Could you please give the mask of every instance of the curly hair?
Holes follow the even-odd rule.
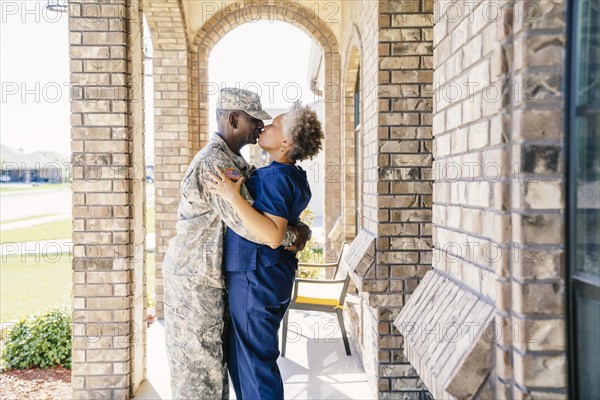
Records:
[[[301,161],[315,157],[322,149],[323,145],[324,134],[319,120],[315,111],[308,106],[303,106],[297,101],[285,115],[283,123],[284,127],[284,137],[288,140],[293,141],[289,155],[294,161]]]

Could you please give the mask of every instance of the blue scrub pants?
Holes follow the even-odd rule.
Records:
[[[282,320],[289,306],[296,270],[296,266],[284,262],[266,267],[259,265],[256,270],[244,271],[228,271],[228,297],[232,323],[228,339],[228,366],[237,400],[284,400],[283,382],[276,362],[279,356],[278,331]]]

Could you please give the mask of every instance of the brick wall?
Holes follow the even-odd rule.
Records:
[[[510,272],[510,213],[509,209],[510,187],[509,155],[510,115],[508,96],[512,82],[508,71],[512,63],[512,6],[506,2],[497,19],[486,18],[486,3],[470,9],[460,1],[453,10],[449,3],[441,1],[435,4],[438,12],[434,31],[435,57],[435,105],[433,125],[435,138],[434,152],[435,162],[435,175],[433,218],[434,222],[434,267],[455,281],[463,283],[481,299],[493,304],[499,291],[501,299],[504,292],[501,278]],[[446,313],[455,314],[460,311],[452,308]]]
[[[379,168],[377,216],[378,220],[378,260],[375,292],[383,292],[371,295],[372,303],[379,306],[379,329],[380,337],[379,360],[381,364],[380,386],[389,383],[392,396],[406,396],[412,398],[421,398],[426,395],[423,384],[414,369],[403,355],[401,342],[392,339],[400,335],[392,322],[404,304],[405,295],[415,288],[419,280],[431,267],[431,184],[432,146],[431,126],[432,122],[433,4],[430,0],[400,2],[392,1],[380,1],[379,30],[379,91],[378,164]]]
[[[566,1],[561,0],[517,1],[514,10],[513,33],[514,58],[512,72],[512,82],[522,89],[522,96],[512,97],[511,165],[515,165],[518,179],[511,179],[511,213],[512,239],[519,256],[512,258],[511,272],[506,281],[511,291],[511,309],[505,309],[497,302],[499,314],[508,321],[520,336],[513,339],[512,346],[498,346],[498,353],[504,355],[512,349],[512,369],[505,358],[497,361],[497,368],[508,367],[498,379],[498,393],[512,397],[541,397],[566,398],[567,377],[564,275],[564,167],[563,136],[564,102],[563,83],[564,79],[565,15]]]
[[[564,1],[542,1],[484,2],[480,3],[437,1],[434,34],[434,76],[435,94],[433,123],[434,145],[434,241],[433,264],[438,274],[476,296],[477,301],[495,306],[495,329],[493,357],[485,356],[494,368],[484,386],[491,385],[497,398],[549,397],[560,398],[565,396],[566,377],[564,313],[562,211],[564,206],[562,152],[564,20]],[[419,354],[411,354],[410,361],[421,366],[422,374],[430,374]],[[441,294],[442,285],[432,285],[422,302]],[[450,306],[445,312],[448,318],[459,316],[460,309]],[[457,373],[467,373],[469,368],[456,364]],[[526,341],[534,331],[536,343]],[[433,385],[443,384],[434,377]],[[417,315],[412,321],[421,321]]]
[[[91,2],[69,1],[69,32],[72,97],[71,107],[73,183],[73,349],[72,382],[73,398],[128,398],[143,379],[145,331],[145,312],[143,272],[144,254],[144,195],[145,175],[143,155],[143,97],[141,23],[140,6],[134,1]]]
[[[332,88],[325,100],[326,160],[344,178],[326,180],[326,233],[339,222],[344,239],[356,235],[374,241],[371,264],[361,266],[352,274],[358,303],[350,309],[354,339],[370,379],[377,385],[380,398],[426,398],[430,395],[417,373],[425,367],[418,352],[404,353],[404,339],[392,322],[399,312],[412,313],[406,303],[420,279],[433,265],[440,281],[483,310],[491,306],[502,335],[481,362],[495,366],[482,385],[481,396],[495,390],[495,397],[564,397],[566,378],[564,338],[562,210],[563,206],[562,121],[563,100],[564,0],[482,2],[414,0],[342,1],[340,43],[328,26],[310,13],[299,13],[292,21],[313,36],[324,47],[325,81]],[[127,398],[143,376],[145,325],[135,325],[144,318],[143,252],[136,255],[144,242],[143,167],[143,146],[140,7],[136,1],[115,0],[111,2],[70,2],[70,43],[73,96],[72,104],[74,285],[73,386],[76,398],[97,397]],[[181,1],[144,1],[154,43],[157,199],[157,309],[160,301],[160,262],[174,229],[179,180],[191,157],[208,138],[206,91],[208,53],[221,37],[251,16],[240,17],[241,2],[225,7],[204,24],[188,50]],[[354,156],[353,83],[360,64],[363,215],[361,230],[352,227],[356,168]],[[274,4],[268,17],[290,22],[290,9],[287,2]],[[540,335],[536,344],[515,340],[514,334],[525,335],[533,323]],[[452,318],[462,311],[450,305],[442,316]],[[115,176],[108,174],[125,166],[128,173]],[[437,279],[431,279],[431,295],[435,295]]]
[[[352,235],[349,228],[345,228],[346,239],[352,239],[357,234],[364,237],[373,236],[378,222],[372,218],[373,212],[367,210],[376,208],[376,183],[368,181],[368,177],[376,176],[377,161],[376,146],[373,152],[373,145],[367,150],[367,143],[377,140],[377,19],[378,11],[376,2],[342,2],[342,69],[344,78],[342,91],[345,95],[342,100],[344,113],[343,118],[345,131],[343,139],[345,147],[350,143],[354,144],[354,102],[352,98],[355,83],[357,64],[361,66],[360,80],[361,112],[361,124],[359,141],[362,145],[363,187],[362,232],[359,226],[355,235]],[[377,323],[372,311],[360,297],[361,278],[353,274],[353,286],[350,290],[358,295],[359,301],[356,306],[350,305],[348,309],[350,323],[346,327],[353,332],[352,339],[361,358],[366,372],[373,385],[377,384],[378,377],[377,344]],[[353,178],[355,172],[354,145],[350,150],[343,153],[344,177],[349,176]],[[344,202],[348,203],[348,192],[353,191],[353,182],[344,182]],[[352,218],[355,214],[350,212],[353,205],[350,201],[350,207],[344,207],[344,218]]]
[[[474,290],[492,301],[495,297],[495,269],[504,270],[509,257],[491,260],[487,253],[499,248],[504,257],[508,250],[510,214],[507,210],[509,175],[506,137],[508,133],[506,99],[510,83],[507,73],[508,63],[506,59],[511,50],[510,27],[512,11],[506,6],[501,13],[502,20],[495,22],[485,19],[485,3],[472,9],[459,2],[460,17],[454,17],[446,2],[437,3],[440,13],[446,11],[436,22],[434,34],[435,52],[435,107],[433,125],[435,139],[434,154],[435,160],[434,179],[435,266],[467,284]]]
[[[363,274],[353,275],[360,300],[360,307],[352,319],[356,342],[368,374],[377,385],[380,398],[394,398],[398,396],[417,399],[427,395],[424,385],[402,352],[402,337],[392,322],[402,307],[405,296],[413,290],[421,276],[430,269],[431,235],[431,185],[432,37],[433,2],[416,0],[403,2],[388,1],[343,3],[343,21],[342,56],[344,73],[350,75],[355,71],[354,52],[360,48],[362,113],[361,140],[363,148],[363,229],[376,237],[376,260],[373,268],[365,269]],[[353,119],[349,113],[354,113],[349,95],[354,88],[345,87],[344,117],[346,134],[345,139],[349,143]],[[345,156],[346,165],[353,165],[354,161]],[[349,85],[354,81],[346,79],[344,84]]]

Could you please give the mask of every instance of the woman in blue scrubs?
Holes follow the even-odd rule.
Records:
[[[291,110],[274,118],[272,124],[266,126],[258,141],[259,146],[269,153],[271,162],[268,166],[257,169],[245,183],[254,201],[252,206],[241,196],[240,190],[243,178],[234,183],[223,171],[217,170],[219,176],[211,174],[207,184],[208,189],[227,200],[248,228],[263,244],[248,241],[228,228],[225,236],[224,261],[227,276],[228,296],[232,325],[229,331],[228,365],[237,400],[274,399],[284,399],[283,383],[277,364],[279,355],[278,330],[289,305],[298,261],[295,254],[279,246],[288,224],[296,221],[311,199],[311,193],[305,171],[295,162],[313,158],[321,150],[324,135],[315,112],[308,107],[296,104]]]

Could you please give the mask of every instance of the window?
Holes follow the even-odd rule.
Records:
[[[356,82],[354,90],[354,120],[355,130],[357,130],[360,125],[361,121],[360,116],[360,67],[357,73]]]
[[[354,135],[355,141],[354,145],[355,149],[355,197],[356,235],[362,227],[362,211],[363,203],[362,199],[363,191],[363,152],[362,145],[361,122],[361,112],[360,79],[360,69],[359,67],[357,74],[356,82],[354,90]]]
[[[568,169],[568,232],[567,237],[569,305],[569,339],[570,389],[572,398],[595,398],[600,391],[600,272],[600,89],[600,4],[597,0],[580,0],[570,2],[570,37],[567,80],[568,94],[567,127]]]

